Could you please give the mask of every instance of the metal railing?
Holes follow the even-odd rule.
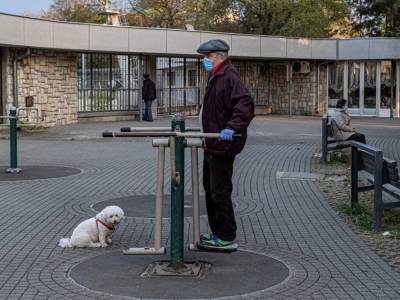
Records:
[[[79,59],[78,68],[78,84],[79,112],[139,111],[141,100],[140,95],[142,84],[139,79],[140,56],[128,55],[119,55],[99,53],[82,53]],[[156,83],[157,105],[157,114],[171,114],[184,111],[186,115],[197,115],[205,93],[208,77],[201,64],[201,58],[185,57],[174,57],[160,56],[155,58],[155,78],[150,78]],[[269,89],[271,73],[268,63],[260,61],[244,61],[232,60],[233,64],[238,71],[241,79],[254,99],[256,105],[269,105],[270,95]],[[145,56],[141,72],[145,73],[146,60]]]

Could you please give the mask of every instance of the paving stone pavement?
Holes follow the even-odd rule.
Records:
[[[70,235],[77,223],[94,215],[93,204],[105,200],[133,195],[149,195],[155,193],[155,165],[156,151],[152,149],[150,140],[98,140],[93,134],[103,128],[117,128],[119,124],[107,124],[85,125],[55,129],[53,133],[27,136],[20,140],[20,161],[22,165],[55,165],[82,168],[82,173],[67,177],[26,181],[0,182],[0,223],[0,299],[115,299],[119,297],[88,290],[78,285],[68,278],[68,272],[73,266],[87,258],[132,246],[141,247],[149,245],[153,237],[153,218],[126,218],[114,236],[113,246],[105,249],[62,249],[57,246],[59,238]],[[255,119],[251,127],[249,141],[245,150],[235,161],[234,188],[233,198],[236,205],[239,248],[266,254],[283,262],[290,268],[291,274],[287,281],[270,289],[232,298],[237,299],[400,299],[400,274],[395,271],[366,245],[331,208],[314,182],[276,179],[276,172],[311,172],[311,163],[314,153],[320,151],[320,119],[271,117]],[[385,155],[400,161],[400,137],[398,121],[356,120],[356,126],[366,133],[369,142],[385,150]],[[8,141],[0,139],[0,166],[8,163]],[[191,219],[185,219],[185,238],[188,244],[191,239]],[[169,245],[169,222],[163,226],[163,241]],[[64,138],[74,136],[69,128],[73,128],[74,133],[85,137],[78,141],[69,141]],[[189,160],[187,160],[186,193],[190,192]],[[206,218],[201,218],[202,231],[207,229]],[[167,180],[165,193],[169,193],[169,184]],[[160,124],[169,123],[164,120]]]

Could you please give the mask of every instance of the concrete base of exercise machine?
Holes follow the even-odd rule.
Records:
[[[163,299],[205,299],[240,295],[247,294],[266,289],[276,285],[287,279],[290,274],[289,268],[282,262],[269,256],[248,251],[240,250],[229,255],[224,255],[210,252],[192,251],[185,252],[185,262],[208,262],[212,268],[202,277],[186,276],[159,276],[145,277],[141,276],[148,266],[156,261],[160,261],[160,257],[156,255],[142,256],[124,255],[118,250],[91,257],[77,264],[68,272],[68,276],[79,285],[95,291],[103,292],[117,297],[124,296],[140,298]]]
[[[32,165],[30,166],[22,165],[18,172],[6,172],[9,168],[5,166],[0,166],[0,170],[3,170],[2,172],[0,171],[0,181],[12,181],[27,180],[44,179],[57,178],[69,176],[78,174],[82,172],[82,170],[75,168],[71,167],[57,166],[36,166]]]

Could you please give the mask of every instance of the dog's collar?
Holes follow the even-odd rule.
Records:
[[[114,229],[114,226],[107,225],[107,224],[98,219],[96,219],[96,223],[97,227],[99,223],[101,224],[110,230],[114,231],[115,227]]]

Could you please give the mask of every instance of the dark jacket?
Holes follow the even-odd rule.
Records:
[[[154,82],[150,79],[145,79],[143,82],[142,90],[143,100],[152,100],[156,99],[156,90]]]
[[[237,154],[243,150],[247,137],[247,128],[254,116],[254,102],[250,94],[240,79],[238,73],[230,61],[226,60],[222,64],[221,68],[212,76],[209,79],[204,98],[202,112],[202,119],[203,131],[207,133],[217,133],[226,128],[233,129],[236,133],[240,133],[242,137],[235,137],[233,141],[223,141],[216,139],[206,139],[206,147],[208,151],[218,154],[228,154],[233,155]]]

